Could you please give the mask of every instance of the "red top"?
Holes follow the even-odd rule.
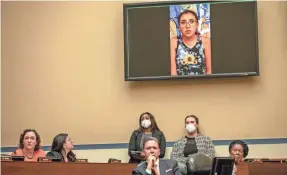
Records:
[[[41,149],[40,149],[36,151],[34,151],[34,156],[31,158],[29,158],[25,155],[24,155],[23,151],[24,150],[20,148],[15,151],[16,152],[11,153],[11,156],[26,156],[25,157],[24,161],[37,161],[39,157],[46,157],[46,156],[45,152]]]

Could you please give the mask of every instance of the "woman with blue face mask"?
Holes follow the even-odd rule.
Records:
[[[177,141],[174,144],[171,155],[171,159],[173,159],[180,163],[185,164],[188,162],[193,155],[198,153],[203,154],[211,159],[216,156],[215,155],[215,149],[212,141],[208,136],[204,136],[200,134],[198,126],[199,124],[199,118],[193,115],[190,115],[185,118],[185,124],[186,136],[181,138]]]
[[[130,138],[129,145],[128,153],[130,157],[129,163],[139,163],[143,160],[145,160],[145,157],[143,153],[142,154],[144,139],[147,137],[155,137],[159,142],[160,150],[160,154],[159,158],[163,158],[165,154],[166,146],[166,140],[164,134],[160,130],[156,122],[154,117],[151,113],[147,112],[146,112],[142,114],[141,113],[139,120],[139,128],[133,132]]]

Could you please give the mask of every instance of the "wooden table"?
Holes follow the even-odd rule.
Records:
[[[1,174],[4,175],[115,175],[113,174],[120,175],[131,175],[132,171],[136,166],[136,164],[120,163],[72,163],[52,162],[1,162]]]
[[[238,171],[236,175],[287,175],[287,163],[243,163],[238,166]]]

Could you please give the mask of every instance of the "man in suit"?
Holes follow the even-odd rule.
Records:
[[[143,152],[145,156],[146,160],[138,165],[132,172],[132,175],[182,175],[179,171],[178,165],[176,161],[172,160],[167,160],[159,159],[160,151],[159,147],[159,143],[157,139],[153,137],[149,137],[144,140],[143,147]]]

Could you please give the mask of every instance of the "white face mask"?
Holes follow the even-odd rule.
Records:
[[[151,121],[147,119],[144,119],[144,121],[143,119],[141,123],[142,127],[147,128],[149,128],[151,125]]]
[[[186,129],[188,133],[192,133],[195,132],[196,128],[193,124],[187,124],[186,127]]]

